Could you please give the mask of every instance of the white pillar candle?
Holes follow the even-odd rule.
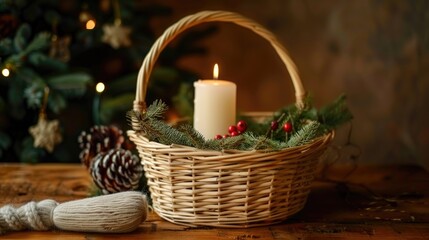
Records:
[[[232,82],[224,80],[217,80],[216,66],[215,64],[214,76],[214,80],[200,80],[194,83],[195,90],[194,107],[194,128],[202,134],[207,139],[212,139],[218,134],[223,135],[228,133],[228,127],[235,124],[236,110],[236,84]]]

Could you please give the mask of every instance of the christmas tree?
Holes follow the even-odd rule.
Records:
[[[135,82],[141,62],[156,38],[150,26],[151,19],[171,15],[171,8],[159,5],[144,5],[136,1],[103,0],[95,1],[72,0],[68,1],[33,0],[1,0],[0,5],[0,157],[3,161],[40,162],[55,161],[65,162],[78,161],[78,151],[77,136],[83,130],[95,124],[115,124],[128,129],[124,114],[130,109],[135,96]],[[149,88],[147,101],[151,102],[156,99],[162,99],[183,115],[191,114],[189,91],[197,76],[176,66],[178,59],[190,54],[203,54],[205,49],[196,46],[195,42],[216,30],[210,26],[186,34],[171,47],[165,50],[159,60],[159,66],[154,70]],[[46,124],[54,125],[56,132],[42,131],[47,129]],[[95,87],[98,82],[102,82],[100,92],[95,92]],[[38,143],[48,137],[54,139],[48,143]],[[106,90],[102,92],[104,85]]]

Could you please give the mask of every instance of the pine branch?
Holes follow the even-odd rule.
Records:
[[[180,126],[179,124],[178,130],[183,132],[188,138],[191,143],[191,146],[202,149],[205,149],[206,147],[206,141],[204,137],[201,133],[196,130],[189,124],[181,124]]]
[[[212,139],[208,139],[210,140],[206,140],[206,141],[203,148],[202,149],[208,150],[212,150],[221,151],[222,150],[222,146],[221,141],[223,140]]]
[[[50,34],[45,32],[44,32],[37,34],[34,38],[27,46],[24,51],[25,54],[28,54],[35,51],[39,51],[43,50],[49,46],[50,42]]]
[[[289,147],[293,147],[303,145],[309,142],[313,139],[319,134],[320,130],[320,123],[315,121],[311,121],[311,122],[304,126],[291,137],[287,142],[287,146]]]
[[[31,34],[31,27],[26,22],[19,27],[13,40],[13,42],[15,50],[19,52],[24,51],[25,48],[27,44],[27,41]]]
[[[155,100],[147,109],[144,115],[145,115],[144,118],[147,119],[162,119],[165,113],[168,109],[168,107],[165,103],[160,100]]]
[[[138,132],[140,131],[144,131],[144,117],[145,119],[144,113],[137,111],[131,110],[126,113],[126,118],[128,122],[128,123],[134,130]]]
[[[242,143],[244,139],[242,135],[238,135],[240,136],[230,137],[224,138],[219,140],[221,149],[237,149],[241,150],[239,147],[241,143]]]
[[[9,55],[13,53],[13,44],[11,39],[9,38],[5,38],[1,40],[0,41],[0,56],[5,56]]]
[[[53,89],[59,91],[63,94],[67,96],[73,96],[71,97],[80,96],[85,93],[87,84],[92,81],[92,77],[88,74],[80,72],[81,73],[76,73],[64,74],[48,78],[47,81],[48,85]]]
[[[28,55],[28,62],[32,64],[34,67],[48,70],[63,71],[67,69],[68,67],[66,63],[60,61],[47,56],[47,55],[41,52],[34,52]]]
[[[192,146],[192,141],[182,132],[176,129],[162,121],[153,120],[149,120],[148,123],[149,134],[151,134],[147,137],[152,140],[166,145],[177,144],[181,145]]]
[[[129,123],[133,128],[136,131],[140,131],[144,133],[145,135],[150,136],[150,131],[153,130],[150,125],[149,121],[162,118],[165,113],[167,109],[167,105],[161,101],[157,100],[152,104],[143,112],[136,111],[132,110],[128,112],[126,116]]]
[[[319,122],[320,122],[325,125],[326,128],[330,129],[334,129],[339,126],[349,121],[353,118],[353,116],[349,109],[347,108],[346,101],[346,96],[344,95],[339,96],[334,102],[321,109],[319,112]]]
[[[189,124],[183,124],[175,128],[165,123],[161,118],[167,109],[166,104],[158,100],[148,107],[146,111],[141,113],[134,111],[128,112],[127,117],[130,123],[136,131],[140,131],[149,139],[164,144],[179,144],[194,147],[199,149],[222,150],[226,149],[249,150],[262,150],[273,151],[282,149],[288,147],[293,147],[305,144],[311,141],[316,137],[324,133],[326,127],[316,120],[318,116],[317,110],[313,108],[309,108],[302,110],[292,106],[284,109],[274,115],[274,119],[282,124],[288,122],[292,122],[293,126],[292,136],[285,143],[285,133],[281,127],[272,133],[267,134],[267,129],[271,128],[269,122],[261,123],[252,122],[249,118],[248,122],[251,127],[244,133],[238,136],[220,139],[219,140],[211,139],[206,140],[202,135]],[[348,116],[343,114],[348,112],[342,99],[333,104],[323,112],[325,117],[329,117],[329,119],[348,119]],[[257,133],[253,132],[252,129],[257,129]]]
[[[140,132],[148,138],[149,140],[156,141],[161,133],[155,129],[153,129],[151,124],[149,123],[150,119],[147,119],[146,112],[130,111],[127,114],[127,118],[129,122],[129,123],[133,128],[135,131]]]
[[[265,136],[256,135],[251,132],[247,132],[243,134],[245,140],[241,146],[241,147],[243,150],[260,149],[264,149],[264,143],[269,139]]]
[[[167,109],[167,105],[163,102],[159,100],[157,100],[147,108],[146,112],[130,111],[127,114],[127,118],[132,127],[137,131],[141,131],[148,139],[152,141],[156,141],[160,143],[168,145],[173,144],[187,145],[188,146],[192,145],[192,142],[187,135],[180,131],[165,123],[164,121],[160,120],[163,116]]]

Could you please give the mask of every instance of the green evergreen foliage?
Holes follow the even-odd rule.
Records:
[[[177,129],[181,132],[189,139],[188,142],[190,142],[190,145],[200,149],[204,149],[209,148],[209,146],[212,144],[207,144],[203,135],[194,129],[192,125],[188,124],[180,124]]]
[[[290,147],[298,146],[303,145],[309,142],[316,137],[320,135],[320,123],[315,121],[310,121],[310,122],[306,124],[299,130],[295,132],[287,142],[287,146]]]
[[[332,103],[324,107],[320,110],[318,120],[322,123],[324,124],[327,129],[334,129],[335,127],[340,125],[348,121],[353,118],[353,117],[351,113],[348,109],[346,103],[346,97],[345,95],[341,95]]]
[[[255,122],[251,118],[247,118],[248,130],[239,136],[224,138],[218,140],[212,139],[206,139],[188,123],[183,123],[176,127],[168,125],[163,121],[163,116],[167,110],[167,105],[158,99],[143,112],[133,111],[129,111],[127,115],[129,122],[133,129],[141,133],[150,140],[168,145],[173,144],[179,144],[194,147],[199,149],[216,150],[236,149],[239,150],[262,150],[273,151],[282,149],[288,147],[294,147],[306,144],[341,125],[351,120],[352,116],[346,105],[346,97],[342,96],[332,103],[325,107],[319,112],[315,108],[299,109],[294,105],[283,108],[274,114],[273,118],[261,123]],[[281,127],[273,131],[271,128],[271,121],[278,121],[281,126],[287,122],[292,122],[293,130],[291,133],[285,133]]]
[[[148,139],[164,144],[169,145],[171,144],[188,145],[190,144],[190,139],[187,135],[173,127],[169,125],[162,120],[164,114],[167,109],[167,105],[163,101],[158,100],[151,104],[143,114],[137,111],[128,111],[127,116],[131,125],[134,126],[136,131],[141,131]]]
[[[10,75],[6,77],[0,74],[0,158],[4,161],[39,162],[63,162],[78,161],[79,151],[76,140],[79,133],[95,124],[92,112],[99,111],[100,124],[114,124],[125,128],[124,113],[129,110],[134,99],[137,73],[143,60],[156,38],[150,24],[153,18],[169,16],[172,12],[170,8],[156,4],[151,4],[130,0],[119,1],[122,25],[131,28],[131,46],[116,48],[102,41],[103,26],[113,24],[115,20],[115,10],[112,4],[103,5],[103,1],[90,1],[82,0],[60,1],[32,0],[0,1],[0,71],[6,68],[10,70]],[[194,80],[199,79],[196,75],[176,66],[177,61],[184,56],[205,53],[205,49],[195,43],[217,30],[213,26],[186,32],[174,45],[165,49],[159,58],[157,66],[153,71],[147,95],[147,102],[160,98],[174,107],[182,116],[192,114],[189,110],[188,97],[182,97]],[[49,119],[59,119],[63,132],[63,142],[57,146],[52,154],[33,146],[33,140],[27,129],[36,123],[45,88],[49,86],[50,92],[46,111]],[[96,82],[103,82],[107,88],[100,96],[100,110],[93,110],[96,94],[94,90]],[[95,20],[97,26],[92,30],[85,29],[85,24],[80,18],[83,14]],[[164,131],[164,125],[154,124],[153,131]],[[60,43],[65,39],[69,39],[59,47],[53,43]],[[55,55],[51,52],[64,54],[64,56]]]
[[[28,136],[28,128],[37,121],[38,112],[41,107],[45,87],[50,88],[50,95],[47,106],[47,111],[57,114],[66,108],[68,99],[75,97],[82,97],[85,93],[88,86],[92,79],[88,73],[84,72],[72,72],[67,64],[48,56],[46,52],[51,43],[51,34],[47,32],[43,32],[33,33],[33,29],[30,24],[24,22],[17,29],[15,34],[0,40],[0,45],[1,69],[9,69],[10,76],[2,76],[0,80],[0,84],[2,88],[0,98],[5,106],[1,111],[0,132],[1,136],[0,145],[0,157],[4,157],[7,154],[24,162],[37,162],[47,154],[43,150],[34,148],[32,138]]]

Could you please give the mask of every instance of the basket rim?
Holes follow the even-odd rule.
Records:
[[[318,143],[321,143],[326,141],[331,142],[335,135],[335,130],[332,130],[323,135],[320,136],[313,139],[309,142],[305,144],[297,146],[290,147],[286,147],[278,150],[274,149],[244,150],[230,149],[217,150],[205,149],[201,149],[194,147],[184,145],[176,144],[172,144],[168,145],[153,141],[150,140],[141,134],[137,131],[133,130],[128,130],[127,133],[130,138],[134,135],[135,137],[143,139],[144,142],[148,144],[158,145],[159,147],[158,149],[154,148],[153,153],[158,151],[162,152],[166,150],[173,152],[170,150],[175,149],[179,152],[187,152],[191,151],[196,152],[212,153],[214,157],[222,155],[222,156],[227,155],[239,154],[260,153],[262,154],[267,153],[272,153],[288,151],[295,151],[301,149],[305,149],[310,147]]]

